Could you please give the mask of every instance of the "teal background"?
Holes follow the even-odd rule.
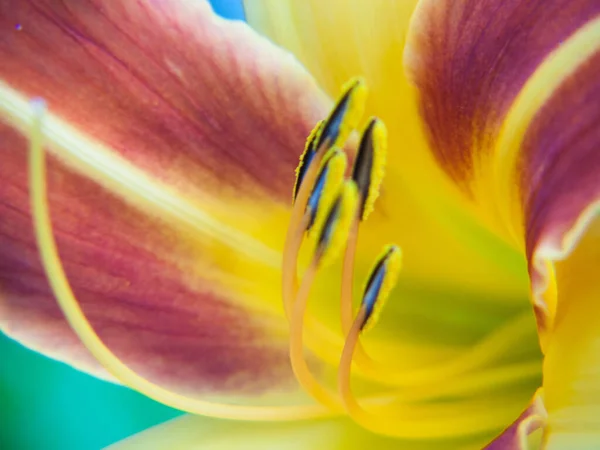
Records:
[[[77,371],[68,366],[37,354],[4,336],[0,336],[0,450],[10,450],[99,449],[146,428],[174,417],[181,413],[150,400],[126,388],[101,381]]]
[[[64,364],[49,359],[25,348],[0,333],[0,450],[95,450],[111,444],[146,428],[177,416],[182,413],[157,403],[126,388],[101,381],[77,371]],[[229,18],[243,18],[243,8],[239,0],[211,1],[217,13]]]

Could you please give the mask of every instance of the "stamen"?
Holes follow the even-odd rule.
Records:
[[[304,358],[304,335],[304,318],[311,288],[319,267],[333,260],[341,248],[349,230],[351,219],[356,214],[357,202],[357,195],[356,184],[352,181],[346,181],[338,196],[331,207],[323,224],[318,230],[318,237],[316,241],[312,262],[306,271],[303,278],[295,300],[290,323],[290,360],[296,377],[303,388],[319,402],[331,408],[340,408],[340,402],[335,395],[321,385],[312,374]]]
[[[352,365],[355,350],[361,333],[372,318],[375,311],[381,309],[381,305],[376,305],[378,301],[385,302],[396,282],[400,267],[401,252],[397,246],[392,245],[387,248],[379,259],[371,272],[366,284],[361,305],[354,321],[347,335],[346,342],[343,349],[338,370],[338,384],[343,403],[350,415],[362,417],[366,415],[352,394],[350,384]]]
[[[391,245],[386,248],[373,269],[369,277],[364,290],[362,305],[365,309],[365,318],[360,330],[364,332],[376,323],[380,312],[391,291],[395,285],[400,271],[401,263],[401,251],[396,245]]]
[[[353,294],[354,264],[358,239],[359,225],[359,215],[357,214],[354,218],[351,225],[345,251],[342,270],[342,274],[340,298],[340,315],[343,334],[347,335],[352,325],[353,317]]]
[[[328,149],[341,146],[348,138],[350,134],[357,126],[359,121],[363,114],[367,91],[364,81],[360,78],[349,81],[342,89],[342,94],[327,119],[318,123],[309,136],[304,151],[301,156],[299,165],[296,170],[296,179],[293,198],[297,201],[299,190],[305,179],[311,166],[318,166],[320,163],[319,159]],[[308,184],[312,184],[313,180],[309,180]]]
[[[297,270],[297,256],[301,246],[305,231],[313,229],[320,229],[325,216],[325,212],[330,209],[335,197],[338,193],[342,184],[345,171],[347,158],[344,153],[336,149],[332,149],[324,158],[312,192],[307,203],[306,210],[296,231],[290,238],[284,250],[282,272],[283,303],[286,315],[289,319],[292,302],[298,288],[296,276]]]
[[[226,419],[259,421],[306,420],[335,415],[336,411],[317,405],[277,407],[245,406],[210,402],[191,398],[166,390],[142,377],[127,366],[104,344],[86,318],[71,288],[58,253],[51,222],[47,194],[45,162],[45,153],[43,147],[43,127],[46,108],[43,101],[33,101],[32,106],[34,111],[30,139],[28,173],[32,215],[35,235],[43,267],[54,295],[68,322],[81,341],[106,370],[123,384],[167,406],[191,413]]]
[[[322,147],[328,148],[341,146],[348,138],[350,134],[357,126],[363,114],[366,101],[367,91],[366,84],[362,78],[356,78],[351,80],[342,87],[342,95],[318,135],[315,144],[317,150]]]
[[[352,177],[357,184],[361,198],[360,213],[361,220],[365,220],[373,210],[375,201],[379,195],[381,183],[383,179],[386,161],[387,147],[387,131],[382,121],[376,118],[372,118],[363,132],[359,146],[353,169]]]
[[[352,224],[346,247],[342,275],[341,298],[341,321],[344,334],[349,332],[352,322],[352,309],[354,269],[354,262],[358,238],[359,221],[365,220],[373,209],[376,200],[379,194],[381,183],[383,179],[387,148],[387,132],[383,122],[376,118],[372,118],[363,131],[353,169],[352,178],[357,183],[360,199],[360,206],[359,213]],[[357,348],[357,361],[359,365],[366,362],[368,366],[373,364],[359,342]]]
[[[357,196],[355,183],[351,181],[347,181],[332,206],[323,224],[320,228],[312,262],[306,271],[304,275],[293,306],[290,323],[290,360],[295,376],[304,389],[319,402],[332,409],[339,409],[341,404],[338,398],[330,391],[321,385],[311,373],[303,354],[303,339],[304,319],[310,291],[319,267],[336,257],[336,249],[341,248],[341,243],[347,234],[351,218],[355,213],[357,205]]]
[[[360,334],[369,322],[374,323],[377,317],[382,305],[377,305],[378,302],[384,303],[395,284],[400,269],[401,255],[400,249],[394,244],[385,249],[383,255],[379,258],[370,275],[366,284],[361,305],[354,321],[347,333],[347,337],[340,363],[338,380],[342,397],[347,402],[346,407],[356,407],[351,396],[346,395],[350,392],[349,384],[351,367]]]
[[[321,229],[326,216],[326,212],[330,210],[336,197],[338,194],[343,183],[347,163],[347,159],[345,153],[338,149],[332,149],[324,158],[317,180],[307,204],[307,212],[310,218],[307,228],[309,232],[313,229],[317,230]]]
[[[305,147],[300,157],[299,163],[296,169],[296,177],[293,190],[293,201],[295,202],[298,195],[299,189],[306,175],[308,169],[312,164],[317,153],[317,149],[315,145],[318,135],[320,134],[326,120],[322,120],[318,122],[309,135],[306,141]]]
[[[397,279],[401,263],[401,250],[396,246],[389,246],[384,251],[368,278],[367,287],[378,278],[385,277],[385,285],[374,294],[380,295],[380,299],[372,297],[372,306],[363,327],[368,324],[367,329],[374,325],[383,304]],[[342,330],[346,336],[350,333],[352,326],[352,288],[354,265],[354,259],[357,239],[358,221],[354,221],[346,249],[342,277],[341,300],[341,308]],[[364,349],[358,337],[357,338],[354,361],[366,376],[386,384],[397,385],[395,375],[406,378],[406,371],[401,368],[397,369],[373,360]],[[374,307],[376,314],[371,314]]]
[[[311,289],[317,272],[318,262],[317,258],[315,258],[304,274],[296,299],[293,306],[290,323],[290,362],[296,378],[306,392],[321,404],[333,410],[339,410],[341,406],[339,399],[329,390],[320,384],[311,371],[304,356],[303,335],[305,313]]]
[[[318,123],[309,136],[297,170],[293,194],[294,203],[284,245],[282,275],[282,290],[284,309],[288,319],[290,314],[290,306],[294,293],[298,289],[296,259],[305,232],[311,223],[310,217],[306,217],[306,207],[317,176],[317,170],[327,150],[345,142],[351,132],[357,125],[363,113],[366,100],[366,85],[362,79],[351,80],[343,89],[343,93],[327,119]]]
[[[314,253],[319,265],[326,266],[338,256],[345,243],[358,207],[358,193],[356,185],[353,181],[346,181],[339,195],[330,210],[322,226],[318,232],[318,239],[316,240]]]

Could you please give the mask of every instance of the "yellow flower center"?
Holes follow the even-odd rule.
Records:
[[[313,419],[347,413],[359,424],[376,433],[410,439],[444,439],[491,433],[506,425],[520,407],[521,394],[499,389],[538,376],[539,361],[498,365],[479,370],[522,343],[523,333],[530,321],[530,313],[522,315],[493,331],[478,343],[454,358],[441,360],[433,365],[408,370],[404,364],[372,357],[361,344],[361,335],[377,323],[378,312],[393,287],[400,268],[401,253],[399,247],[391,245],[385,247],[366,281],[361,303],[354,311],[352,285],[359,227],[373,209],[383,175],[386,147],[386,130],[380,119],[370,119],[357,140],[353,136],[361,116],[367,90],[360,79],[349,84],[329,118],[318,124],[308,141],[298,172],[291,220],[285,245],[282,271],[284,309],[290,324],[290,353],[293,369],[302,387],[317,400],[319,404],[270,406],[229,404],[188,397],[164,388],[143,377],[122,361],[102,342],[86,318],[69,285],[54,240],[46,195],[44,142],[52,141],[56,119],[46,113],[40,103],[29,104],[23,99],[23,124],[30,129],[30,154],[29,177],[34,227],[43,265],[53,291],[67,319],[81,340],[107,371],[124,384],[162,403],[191,413],[238,420],[271,421]],[[336,365],[337,390],[325,386],[305,359],[303,330],[307,305],[316,274],[343,252],[341,284],[340,317],[345,342]],[[298,256],[304,240],[308,241],[312,261],[298,280]],[[379,386],[380,390],[365,397],[362,384],[351,389],[350,379],[354,370],[370,387]],[[491,407],[489,397],[478,395],[493,390],[503,394],[502,402]],[[353,168],[348,168],[347,160],[353,161]]]
[[[463,416],[458,412],[484,406],[475,401],[427,402],[439,397],[446,397],[477,386],[484,388],[507,379],[523,377],[526,369],[519,367],[511,371],[468,374],[473,370],[485,364],[487,360],[513,345],[514,328],[522,325],[521,320],[475,347],[459,359],[412,372],[371,357],[360,342],[361,335],[376,324],[379,311],[395,285],[401,266],[401,249],[394,244],[386,246],[375,263],[367,280],[357,312],[353,310],[353,292],[354,268],[359,226],[373,210],[383,178],[387,147],[387,133],[383,121],[372,117],[361,132],[358,144],[353,149],[351,135],[358,125],[366,99],[366,89],[363,80],[353,80],[347,84],[329,117],[318,123],[309,137],[298,167],[293,196],[293,209],[285,243],[282,273],[282,288],[284,309],[290,324],[290,359],[296,378],[308,394],[331,410],[344,411],[363,427],[380,434],[406,438],[444,438],[469,433],[485,432],[500,421],[499,417],[506,414],[502,407],[482,410],[481,420],[476,425],[468,415]],[[326,385],[312,372],[304,353],[304,324],[309,297],[318,271],[336,259],[343,252],[340,299],[340,319],[345,341],[337,369],[337,391]],[[371,380],[388,387],[388,391],[376,397],[357,399],[351,387],[352,368],[357,368]],[[305,238],[309,244],[311,260],[298,280],[299,254]],[[352,169],[347,171],[346,160],[354,160]],[[448,378],[454,378],[453,383],[446,383]]]

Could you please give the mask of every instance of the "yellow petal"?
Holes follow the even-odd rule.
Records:
[[[462,345],[471,345],[521,308],[526,308],[527,282],[525,260],[517,251],[499,240],[480,225],[463,208],[464,199],[435,163],[423,133],[415,89],[407,81],[402,64],[405,37],[415,1],[357,1],[305,2],[267,0],[245,2],[249,22],[276,42],[293,52],[308,68],[329,93],[337,92],[341,83],[355,75],[364,76],[370,89],[367,113],[381,117],[386,125],[389,137],[388,163],[380,198],[375,205],[375,211],[361,228],[357,262],[358,286],[366,276],[380,249],[391,241],[403,248],[404,264],[398,287],[373,337],[375,347],[382,347],[386,341],[402,342],[391,347],[410,364],[420,365],[428,361],[444,359]],[[337,314],[335,302],[322,303],[312,312],[332,324]],[[334,297],[336,292],[331,287],[323,298]],[[388,347],[388,351],[378,348],[383,354],[390,355],[393,351]]]
[[[415,272],[415,276],[434,276],[441,281],[457,280],[462,274],[456,269],[458,260],[466,264],[471,260],[470,274],[477,274],[468,285],[493,284],[495,280],[485,272],[492,264],[487,260],[511,260],[511,266],[518,264],[510,250],[502,246],[477,225],[463,209],[464,201],[453,184],[446,178],[429,151],[429,145],[423,133],[417,92],[406,77],[402,61],[405,42],[411,16],[417,2],[413,0],[393,1],[379,0],[367,2],[359,0],[347,1],[337,0],[324,3],[316,0],[301,2],[290,0],[260,0],[245,2],[248,21],[255,28],[296,55],[330,95],[335,94],[341,84],[351,77],[359,75],[364,77],[370,90],[366,113],[382,118],[389,131],[388,163],[378,208],[379,212],[372,222],[393,221],[395,235],[407,239],[399,243],[407,253],[414,252],[417,259],[407,258],[406,272]],[[518,285],[520,281],[502,273],[503,280],[496,283],[495,288]],[[469,254],[462,246],[478,249]],[[482,246],[488,250],[488,255],[481,256]],[[457,236],[461,243],[456,246]]]
[[[600,265],[600,220],[596,214],[595,220],[591,223],[570,254],[565,255],[565,260],[555,263],[558,294],[557,311],[553,329],[548,339],[544,370],[545,403],[548,411],[548,425],[546,430],[547,448],[552,450],[564,448],[565,442],[569,443],[569,449],[577,450],[597,448],[600,443],[600,362],[600,285],[598,281],[598,269]]]
[[[367,448],[388,449],[409,448],[413,450],[479,450],[486,439],[445,441],[422,443],[415,441],[392,439],[374,435],[360,428],[348,420],[315,421],[302,423],[276,424],[242,423],[220,421],[191,416],[185,416],[157,426],[111,446],[106,450],[132,450],[141,448],[145,450],[160,450],[167,448],[174,450],[185,450],[200,449],[204,450],[271,449],[294,450],[310,450],[323,448],[329,450],[357,450]]]

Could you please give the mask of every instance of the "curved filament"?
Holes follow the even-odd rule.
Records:
[[[32,215],[36,240],[41,256],[42,264],[52,290],[68,322],[79,338],[92,354],[108,372],[125,385],[163,404],[191,413],[227,419],[258,421],[304,420],[335,415],[335,411],[316,405],[280,407],[245,406],[224,404],[190,398],[167,390],[139,375],[120,360],[102,341],[89,323],[75,297],[67,278],[58,253],[51,223],[47,194],[45,160],[43,145],[43,107],[38,103],[31,134],[29,153],[29,169],[28,173]]]
[[[282,294],[284,309],[288,322],[291,318],[291,312],[295,295],[298,289],[297,269],[297,258],[304,236],[306,228],[310,220],[310,215],[307,211],[302,215],[297,224],[294,221],[299,214],[296,214],[296,208],[300,209],[297,202],[292,213],[292,220],[288,229],[286,239],[284,246],[282,268]],[[301,200],[302,190],[301,187],[298,200]]]
[[[304,389],[315,399],[320,403],[333,410],[342,410],[342,405],[335,392],[331,391],[319,383],[312,373],[304,356],[303,332],[304,318],[311,288],[313,284],[317,271],[317,262],[316,257],[306,271],[301,282],[293,308],[290,324],[290,360],[295,376]]]

